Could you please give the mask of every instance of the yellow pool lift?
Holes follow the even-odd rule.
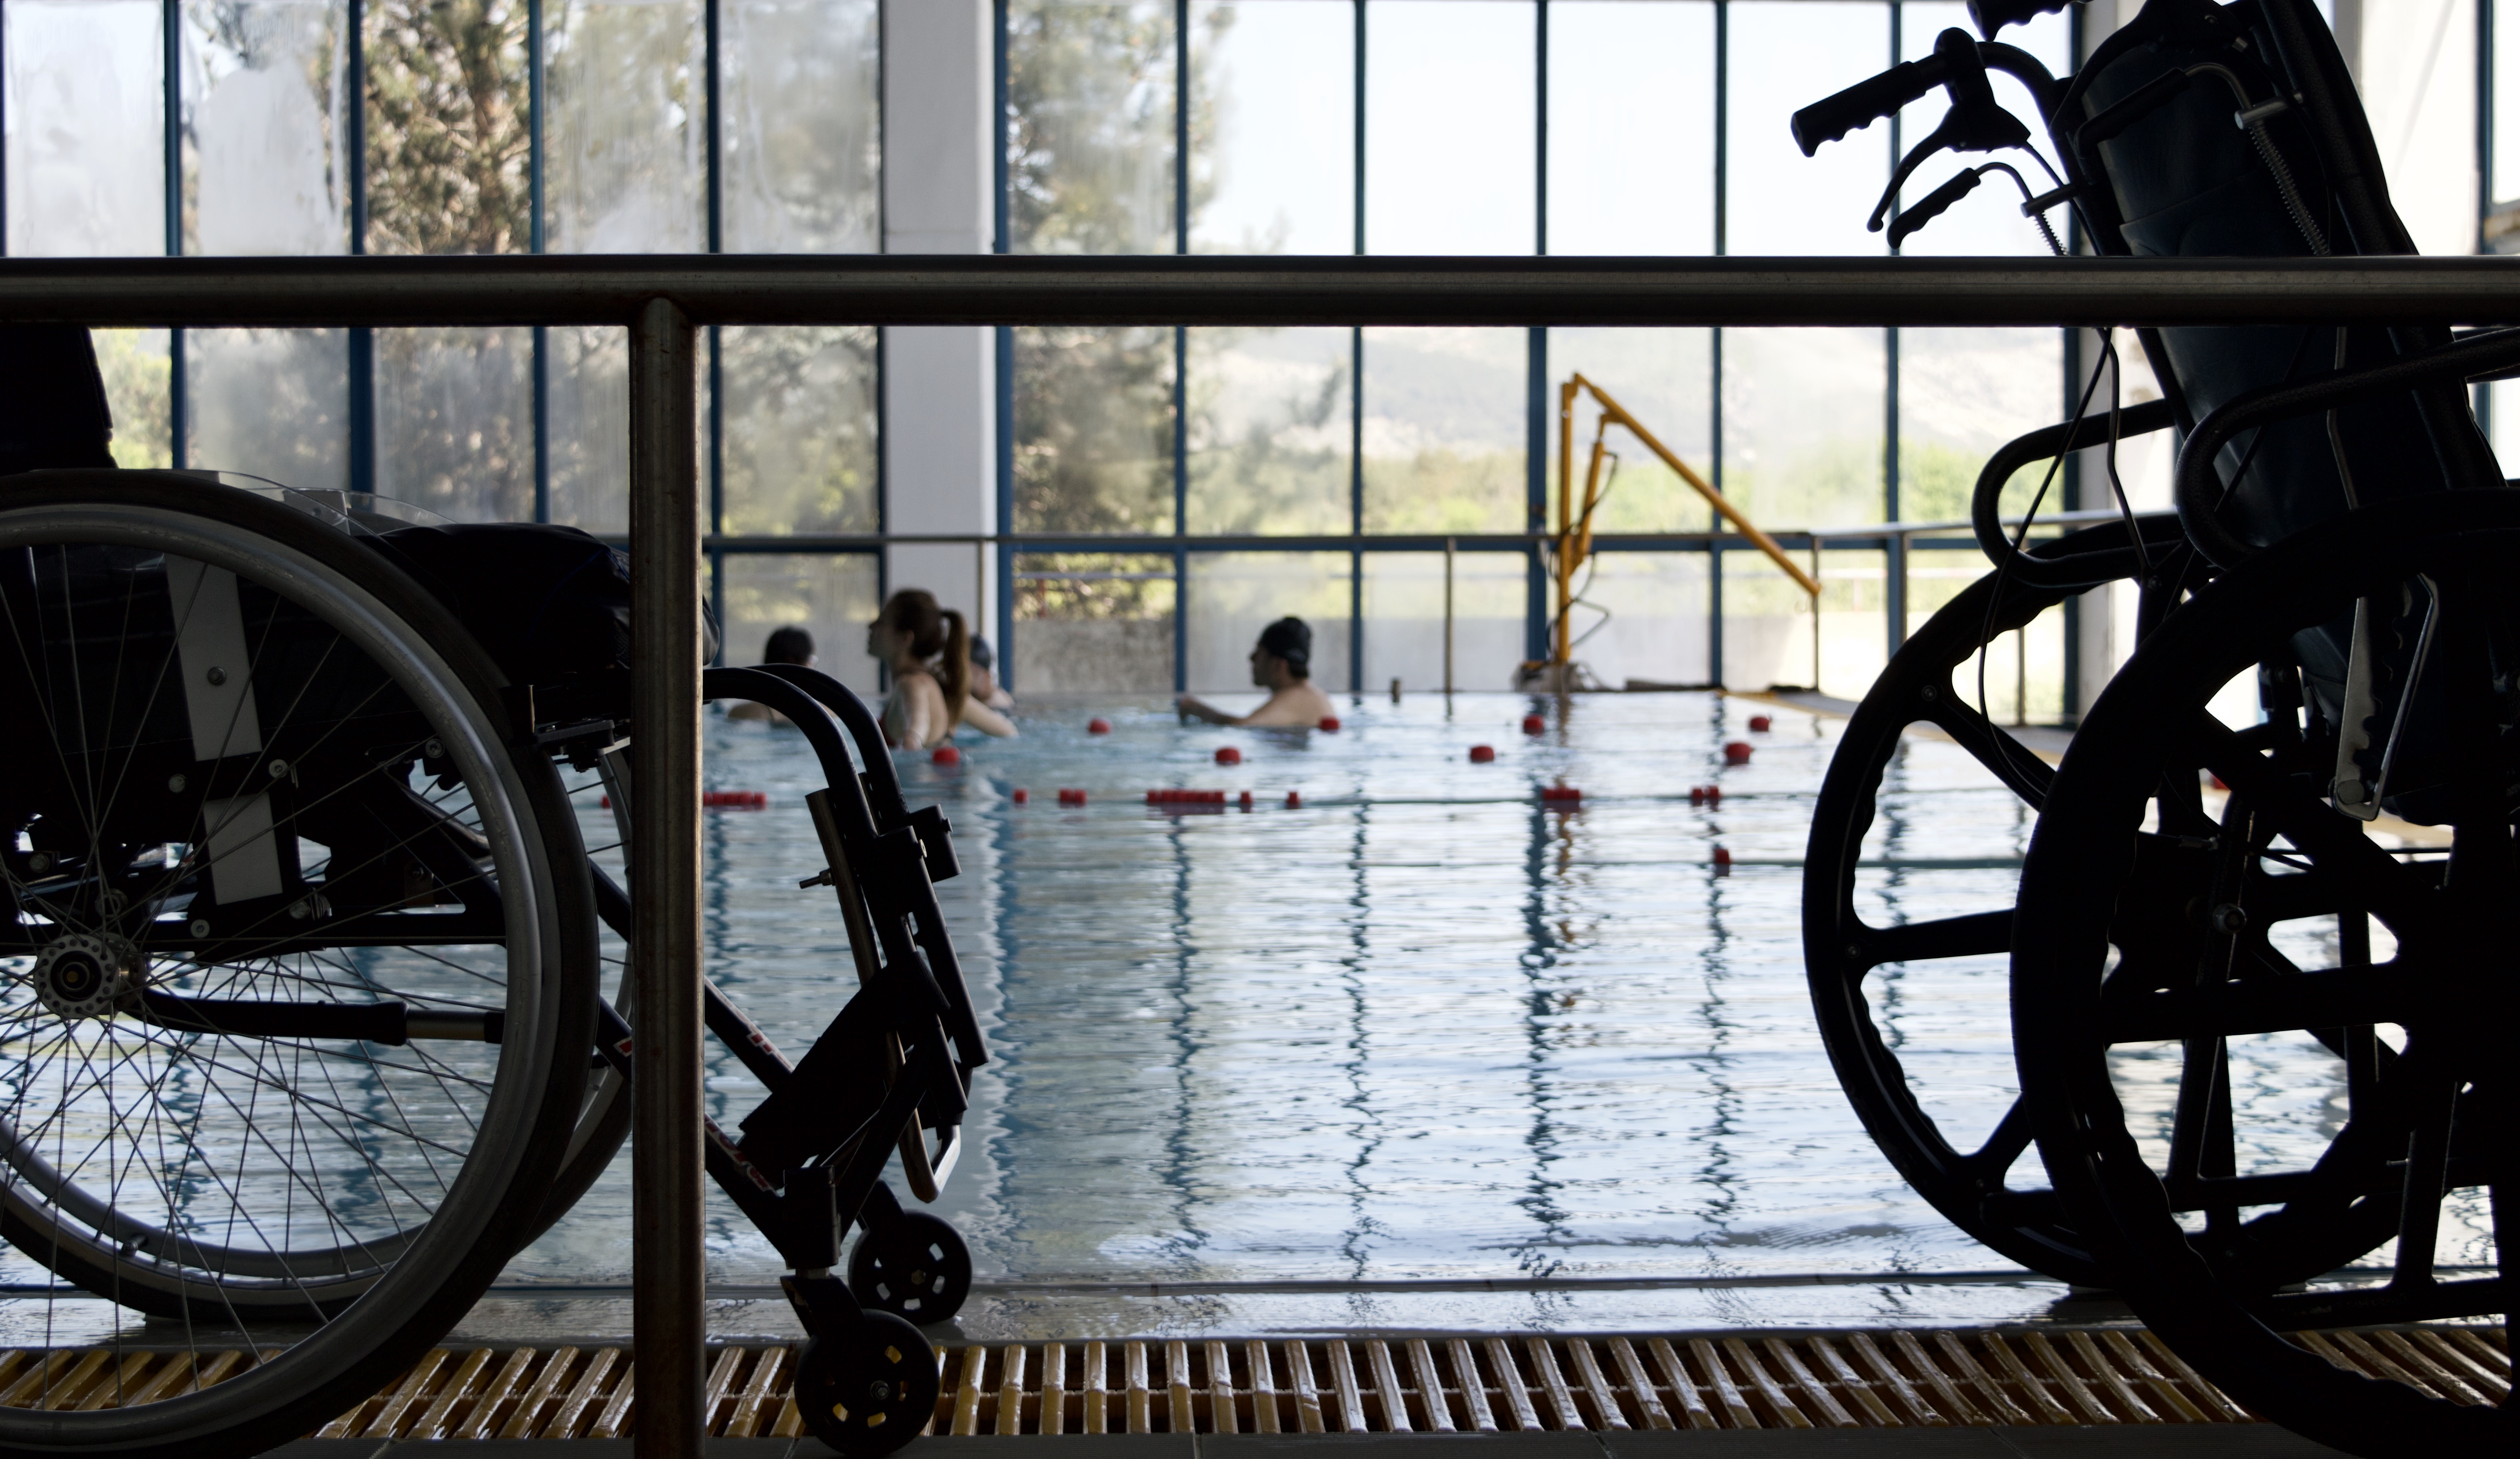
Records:
[[[1571,671],[1571,612],[1576,574],[1590,555],[1594,536],[1593,522],[1603,493],[1608,431],[1614,424],[1625,429],[1706,500],[1708,504],[1810,596],[1816,616],[1821,584],[1816,576],[1798,565],[1775,539],[1755,524],[1600,387],[1577,372],[1560,387],[1558,518],[1552,564],[1555,595],[1555,618],[1551,660],[1534,667],[1549,670],[1562,687]],[[1576,403],[1588,391],[1600,408],[1578,512],[1572,491]]]

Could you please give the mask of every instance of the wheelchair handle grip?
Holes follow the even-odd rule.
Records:
[[[1975,189],[1981,181],[1980,173],[1971,168],[1958,173],[1909,208],[1903,210],[1890,222],[1887,241],[1891,248],[1896,249],[1909,237]]]
[[[1938,56],[1901,65],[1794,113],[1789,122],[1793,137],[1805,157],[1814,156],[1819,147],[1891,114],[1944,83],[1946,68],[1944,60]]]
[[[2027,23],[2039,15],[2063,11],[2069,3],[2080,3],[2080,0],[1968,0],[1966,11],[1983,38],[1992,40],[2004,25]]]

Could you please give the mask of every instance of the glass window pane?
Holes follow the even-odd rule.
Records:
[[[546,330],[549,433],[548,456],[552,521],[603,534],[627,531],[627,337],[623,329],[568,327]]]
[[[1398,678],[1409,691],[1433,692],[1446,687],[1446,556],[1441,553],[1370,553],[1364,556],[1365,658],[1363,683],[1377,690]],[[1450,684],[1456,689],[1479,691],[1510,689],[1524,654],[1529,560],[1522,552],[1454,553],[1452,563]]]
[[[1522,530],[1526,519],[1525,432],[1529,334],[1522,329],[1367,329],[1365,333],[1364,529],[1369,532],[1420,531],[1484,532]]]
[[[1882,251],[1882,235],[1866,231],[1867,213],[1889,177],[1889,127],[1880,122],[1822,147],[1806,160],[1790,136],[1788,118],[1793,112],[1886,69],[1892,64],[1887,5],[1864,0],[1735,0],[1729,20],[1727,205],[1725,251],[1734,254],[1865,254]]]
[[[169,440],[169,338],[167,330],[91,330],[91,338],[105,386],[113,428],[111,449],[116,465],[125,469],[168,467],[171,463]]]
[[[345,135],[343,72],[346,61],[346,6],[343,0],[186,0],[184,22],[185,252],[213,254],[324,254],[345,252],[348,170],[335,141]]]
[[[858,532],[878,529],[875,333],[871,328],[729,327],[720,332],[724,431],[725,530],[736,533]]]
[[[1728,329],[1723,332],[1724,494],[1764,529],[1777,530],[1880,521],[1885,505],[1882,463],[1885,417],[1886,356],[1884,332],[1876,329]]]
[[[699,251],[705,245],[702,6],[696,0],[552,0],[547,9],[546,93],[551,114],[546,129],[547,247],[557,252]]]
[[[721,17],[722,187],[725,250],[735,252],[879,252],[879,12],[877,0],[724,0]]]
[[[1821,556],[1819,691],[1849,699],[1862,699],[1887,662],[1886,554],[1877,549],[1825,550]],[[1773,630],[1752,628],[1737,640],[1732,631],[1735,617],[1746,623],[1780,613],[1778,584],[1786,581],[1750,553],[1726,554],[1727,684],[1753,689],[1775,679],[1800,683],[1812,677],[1807,638],[1798,660],[1779,650],[1761,659],[1756,641]],[[1793,595],[1808,605],[1809,597],[1786,582]]]
[[[380,253],[479,253],[528,251],[530,243],[527,11],[521,0],[450,5],[441,0],[372,0],[367,9],[368,116],[368,251]],[[552,132],[555,183],[575,165],[572,150],[586,145],[560,123],[573,115],[564,106]],[[562,101],[558,50],[554,49],[553,101]],[[584,89],[572,69],[569,95]]]
[[[1198,329],[1190,331],[1188,530],[1194,533],[1346,533],[1350,528],[1352,484],[1351,331],[1343,329],[1247,330]]]
[[[185,332],[189,416],[187,462],[192,468],[243,472],[302,489],[341,489],[347,486],[346,339],[340,330],[234,329]]]
[[[1090,693],[1169,694],[1174,684],[1176,580],[1170,556],[1093,554],[1019,554],[1014,558],[1015,620],[1012,658],[1012,685],[1028,696]]]
[[[817,668],[865,696],[880,693],[875,661],[864,652],[866,627],[878,608],[878,560],[872,554],[772,554],[729,553],[722,558],[721,597],[725,661],[731,664],[759,663],[769,635],[783,626],[804,627],[814,639]]]
[[[1389,254],[1527,254],[1536,251],[1537,18],[1528,0],[1376,0],[1367,7],[1367,251]]]
[[[1250,696],[1220,705],[1239,712],[1256,705],[1262,694],[1251,683],[1249,656],[1263,628],[1280,617],[1293,616],[1305,620],[1314,633],[1310,679],[1328,693],[1346,693],[1350,686],[1351,557],[1344,552],[1293,554],[1196,554],[1190,557],[1187,589],[1188,690],[1199,694]]]
[[[1707,254],[1714,248],[1714,5],[1703,0],[1562,0],[1550,6],[1549,251],[1559,254]]]
[[[2048,255],[2052,251],[2036,223],[2020,214],[2023,188],[2001,172],[1984,175],[1977,189],[1904,242],[1901,252],[1911,255]],[[1943,153],[1922,163],[1902,190],[1902,205],[1912,205],[1966,168],[1997,160],[2017,168],[2034,195],[2060,185],[2038,161],[2016,149],[1993,155]],[[1930,55],[1939,32],[1953,27],[1976,34],[1963,3],[1912,0],[1902,7],[1901,59],[1912,61]],[[2071,28],[2062,14],[2041,17],[2034,24],[2006,26],[2002,41],[2031,53],[2054,74],[2066,70]],[[2042,159],[2054,161],[2053,150],[2026,86],[2005,72],[1988,70],[1997,100],[2025,124]],[[1902,111],[1902,145],[1912,148],[1939,126],[1948,110],[1948,97],[1939,88]],[[2054,208],[2047,217],[2061,242],[2066,229],[2066,208]]]
[[[1192,248],[1193,251],[1323,254],[1354,252],[1354,0],[1276,0],[1263,4],[1196,0],[1192,12]]]
[[[2054,329],[1903,329],[1900,333],[1900,481],[1897,517],[1908,522],[1965,520],[1978,474],[1998,446],[2028,432],[2058,423],[2065,416],[2062,335]],[[2048,472],[2045,462],[2021,471],[2006,493],[2006,510],[2023,511]],[[2049,485],[2041,511],[2061,511],[2065,506],[2061,477]]]
[[[1015,252],[1091,253],[1174,252],[1175,78],[1174,5],[1147,0],[1132,4],[1089,3],[1085,0],[1012,0],[1008,7],[1009,246]]]
[[[1143,328],[1096,329],[1059,327],[1014,331],[1014,530],[1026,532],[1171,532],[1173,524],[1172,429],[1173,331]]]
[[[1602,389],[1702,479],[1712,481],[1711,330],[1552,329],[1548,334],[1552,396],[1576,373]],[[1597,532],[1700,531],[1710,524],[1712,510],[1698,493],[1624,428],[1613,427],[1604,438],[1608,454],[1593,519]],[[1588,391],[1577,398],[1573,464],[1578,510],[1602,409]],[[1558,523],[1558,464],[1552,441],[1550,528]]]
[[[2492,147],[2492,199],[2498,204],[2520,199],[2520,0],[2489,0],[2493,5],[2493,30],[2492,82],[2494,99]]]
[[[7,253],[22,256],[140,255],[165,251],[161,10],[158,0],[13,0],[0,10],[0,51],[5,51]]]
[[[1597,554],[1589,561],[1571,617],[1574,661],[1588,668],[1597,682],[1616,689],[1630,684],[1699,685],[1709,682],[1708,637],[1710,595],[1705,552],[1655,553],[1615,551]]]
[[[499,329],[395,329],[375,331],[378,447],[374,478],[378,493],[416,503],[457,521],[531,521],[534,509],[530,328]]]

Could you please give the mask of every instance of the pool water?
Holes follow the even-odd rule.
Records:
[[[1537,701],[1499,694],[1343,702],[1339,732],[1181,727],[1167,705],[1027,708],[1018,741],[964,740],[959,767],[899,755],[910,799],[945,807],[965,873],[939,889],[995,1057],[978,1076],[967,1153],[940,1207],[971,1243],[982,1287],[964,1319],[971,1332],[1934,1322],[2034,1316],[2066,1295],[1977,1246],[1908,1190],[1856,1121],[1814,1032],[1800,952],[1801,854],[1839,720],[1714,695],[1676,693]],[[812,763],[794,731],[711,717],[704,754],[711,788],[768,792],[772,809],[707,817],[706,906],[709,973],[792,1054],[808,1043],[854,982],[835,903],[795,884],[822,866],[800,799]],[[2008,905],[2031,816],[1953,745],[1913,739],[1886,782],[1862,888],[1870,921],[1915,920]],[[1888,1029],[1935,1114],[1982,1135],[2011,1098],[2001,957],[1878,977]],[[512,1285],[627,1280],[627,1155],[574,1214],[514,1264]],[[775,1279],[771,1248],[712,1193],[712,1280],[730,1291]],[[2263,1079],[2303,1083],[2314,1115],[2329,1080],[2322,1051],[2263,1049]],[[740,1119],[759,1088],[720,1052],[708,1087],[719,1119]],[[1251,809],[1148,805],[1155,787],[1252,792]],[[1539,794],[1560,784],[1582,792],[1573,809]],[[1728,741],[1755,747],[1747,765],[1725,765]],[[1711,783],[1721,803],[1692,806],[1689,788]],[[2269,1158],[2299,1150],[2278,1130]]]

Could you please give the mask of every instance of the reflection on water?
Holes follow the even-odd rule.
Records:
[[[967,744],[958,770],[903,756],[912,801],[940,800],[953,821],[966,875],[941,889],[996,1055],[978,1087],[971,1146],[943,1206],[972,1242],[983,1282],[1758,1278],[1809,1273],[1942,1273],[2004,1267],[1910,1193],[1857,1124],[1813,1032],[1799,949],[1800,855],[1836,723],[1779,711],[1773,734],[1748,733],[1749,706],[1677,694],[1581,698],[1540,738],[1518,732],[1528,702],[1500,695],[1358,703],[1336,735],[1178,727],[1167,709],[1113,712],[1114,734],[1087,736],[1082,707],[1028,716],[1020,742]],[[808,760],[793,733],[713,719],[706,755],[711,786],[770,792],[771,813],[712,815],[707,826],[710,972],[786,1046],[809,1043],[849,980],[840,922],[828,894],[795,890],[821,863],[797,801]],[[1887,779],[1861,889],[1870,921],[1919,920],[2006,904],[2031,817],[1952,746],[1918,742]],[[2012,1095],[2002,958],[1881,975],[1885,1027],[1937,1117],[1987,1128]],[[517,1263],[510,1280],[582,1282],[626,1277],[626,1159],[576,1213]],[[1861,1286],[1780,1299],[1741,1296],[1736,1316],[1820,1321],[1997,1315],[1961,1288]],[[777,1257],[727,1207],[712,1205],[714,1276],[738,1284],[771,1278]],[[1143,803],[1149,787],[1252,790],[1253,810],[1162,811]],[[721,1119],[741,1117],[757,1093],[738,1065],[719,1056],[708,1083]],[[2306,1108],[2326,1097],[2312,1056],[2269,1046],[2258,1077],[2300,1074]],[[1339,1299],[1284,1299],[1297,1322],[1341,1321]],[[1542,809],[1536,789],[1561,780],[1585,793],[1580,811]],[[1720,746],[1736,737],[1758,745],[1750,765],[1725,769]],[[1997,1306],[2033,1310],[2052,1293],[2007,1289]],[[1719,806],[1690,806],[1688,788],[1721,783]],[[1056,804],[1060,787],[1088,791],[1083,809]],[[1474,743],[1497,746],[1496,764],[1466,763]]]

